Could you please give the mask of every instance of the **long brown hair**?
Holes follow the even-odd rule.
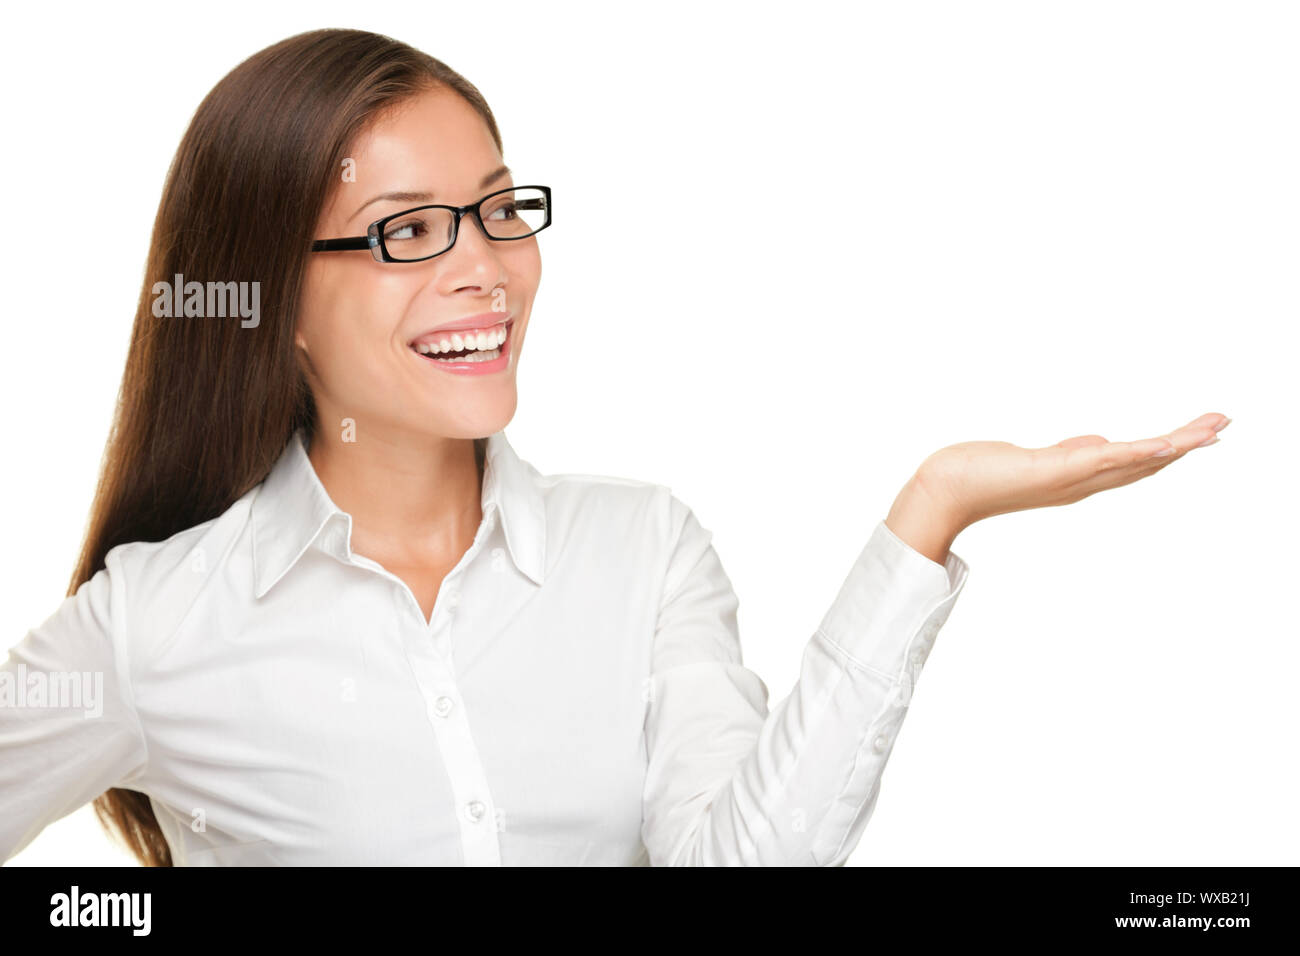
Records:
[[[357,30],[329,29],[295,35],[252,55],[223,78],[199,105],[169,169],[155,222],[127,360],[86,536],[69,595],[105,566],[106,553],[121,543],[160,540],[218,516],[266,476],[296,428],[314,431],[315,405],[294,353],[294,330],[308,251],[320,211],[341,175],[349,144],[390,107],[432,88],[456,91],[482,115],[500,151],[502,142],[493,114],[478,89],[443,63],[390,37]],[[153,286],[179,274],[188,282],[259,282],[259,322],[248,328],[239,319],[155,317]],[[171,853],[146,794],[114,787],[93,801],[98,818],[145,866],[172,866]]]

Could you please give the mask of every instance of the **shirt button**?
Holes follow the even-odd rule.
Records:
[[[459,592],[453,587],[447,589],[446,596],[446,604],[449,609],[457,607],[459,602]]]
[[[476,800],[469,803],[466,807],[466,815],[470,821],[476,823],[481,821],[486,811],[486,806],[480,801]]]
[[[888,748],[888,739],[883,735],[879,735],[874,740],[872,744],[873,751],[878,754],[882,753]]]
[[[434,709],[434,713],[439,716],[444,717],[450,712],[453,706],[453,702],[451,698],[446,696],[441,696],[435,702]]]

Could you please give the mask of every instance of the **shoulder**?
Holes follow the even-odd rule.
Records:
[[[129,583],[139,587],[171,581],[179,577],[207,576],[201,569],[216,566],[236,543],[248,524],[251,501],[256,492],[256,488],[235,502],[221,515],[178,532],[163,540],[154,542],[138,541],[118,545],[109,551],[106,562]]]
[[[110,576],[120,611],[118,625],[129,638],[133,655],[151,653],[179,627],[187,612],[202,593],[220,580],[228,580],[232,565],[241,566],[251,576],[251,560],[247,538],[251,502],[258,490],[256,486],[218,516],[180,531],[159,542],[134,541],[116,546],[107,553],[104,572]]]
[[[611,568],[627,569],[629,563],[661,580],[678,576],[678,567],[691,568],[711,546],[712,533],[700,523],[691,507],[669,485],[646,480],[593,473],[557,473],[536,476],[544,500],[548,533],[553,536],[552,545],[558,552],[575,547],[589,557],[602,554]]]
[[[648,481],[602,474],[568,472],[570,473],[538,474],[536,481],[547,507],[548,517],[559,519],[582,516],[602,520],[626,520],[646,517],[657,508],[663,507],[664,499],[672,494],[666,486]]]
[[[602,526],[612,531],[635,532],[654,541],[672,545],[695,520],[693,510],[668,485],[647,480],[603,474],[569,472],[537,475],[536,480],[545,504],[549,525],[562,527],[585,524]]]

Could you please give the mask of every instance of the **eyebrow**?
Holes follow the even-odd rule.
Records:
[[[435,197],[433,193],[421,191],[391,191],[377,195],[361,205],[352,215],[349,220],[354,218],[364,209],[373,203],[382,201],[425,202],[432,202]],[[478,188],[483,189],[502,177],[511,173],[510,167],[503,165],[486,176],[479,182]]]

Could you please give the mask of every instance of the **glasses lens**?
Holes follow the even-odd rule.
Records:
[[[420,209],[398,216],[384,226],[383,240],[389,255],[398,260],[414,260],[436,255],[450,246],[454,215],[447,209]]]
[[[389,256],[398,261],[410,261],[428,258],[446,251],[451,246],[455,215],[447,209],[427,208],[405,213],[385,224],[383,242]],[[548,214],[546,194],[537,188],[519,188],[491,196],[479,209],[487,233],[494,239],[518,239],[526,237],[546,225]]]
[[[525,237],[545,226],[548,212],[545,193],[535,188],[518,188],[491,197],[481,206],[480,213],[485,228],[491,237],[501,239],[515,239]]]

